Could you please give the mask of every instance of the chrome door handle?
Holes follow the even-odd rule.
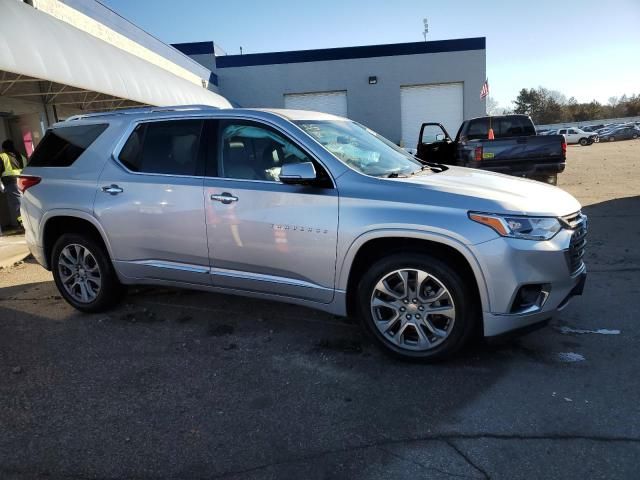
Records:
[[[123,189],[117,185],[113,184],[109,186],[104,186],[102,187],[102,191],[111,195],[116,195],[123,192]]]
[[[234,196],[227,192],[223,192],[222,194],[212,194],[210,198],[211,198],[212,201],[218,201],[224,204],[229,204],[233,202],[237,202],[239,200],[238,197]]]

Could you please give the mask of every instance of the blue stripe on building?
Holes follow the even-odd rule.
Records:
[[[172,44],[172,46],[181,52],[186,55],[195,55],[214,54],[214,45],[213,41],[206,41],[204,42],[196,42],[186,43]]]
[[[216,57],[216,68],[223,68],[253,66],[262,65],[296,63],[338,60],[419,54],[463,51],[472,50],[482,50],[486,48],[486,37],[471,38],[435,41],[351,47],[324,49],[279,52],[239,55],[229,55]],[[185,45],[199,45],[197,44],[181,44],[173,46],[188,54],[199,54],[197,53],[188,53],[180,48]],[[214,45],[208,41],[200,43],[210,43],[212,49]],[[188,47],[194,50],[200,47]]]

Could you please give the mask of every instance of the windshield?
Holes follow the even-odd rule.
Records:
[[[306,120],[294,122],[301,128],[319,142],[332,154],[347,165],[364,174],[379,177],[386,177],[409,176],[423,169],[423,163],[375,132],[355,122],[347,120]]]

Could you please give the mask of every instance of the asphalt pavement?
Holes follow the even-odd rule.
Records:
[[[106,314],[80,315],[60,299],[49,274],[31,260],[0,271],[0,479],[253,479],[526,478],[601,479],[638,478],[640,469],[640,395],[638,343],[640,335],[640,185],[630,180],[640,157],[640,141],[620,155],[618,144],[570,148],[570,166],[559,184],[581,199],[590,218],[587,283],[584,295],[568,306],[547,328],[498,346],[474,345],[450,362],[422,366],[394,360],[380,352],[351,321],[295,306],[206,293],[142,287],[133,289],[119,308]],[[587,154],[609,159],[598,164],[580,156]],[[616,166],[619,177],[602,181]]]

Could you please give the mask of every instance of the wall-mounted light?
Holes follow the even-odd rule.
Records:
[[[378,81],[377,76],[369,76],[368,81],[368,82],[370,85],[374,85],[378,83]]]

